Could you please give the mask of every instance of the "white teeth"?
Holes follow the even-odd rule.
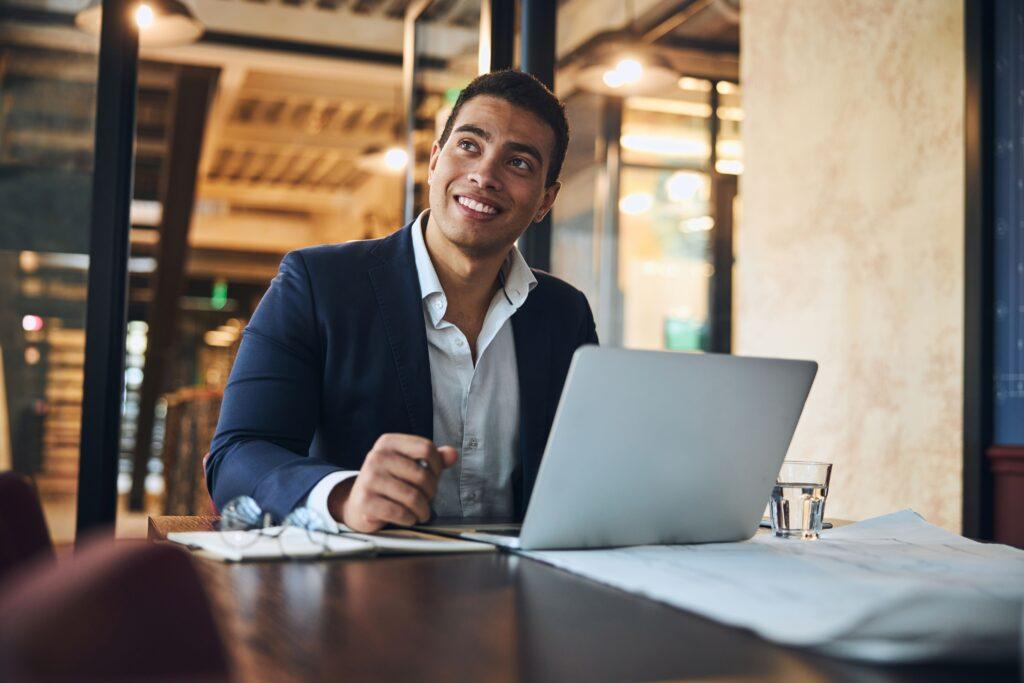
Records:
[[[498,212],[495,208],[462,196],[458,198],[459,203],[475,211],[483,213],[492,214]]]

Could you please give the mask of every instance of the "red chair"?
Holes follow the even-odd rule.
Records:
[[[87,544],[73,558],[56,565],[26,567],[3,586],[0,601],[0,680],[35,681],[47,680],[162,681],[176,680],[226,681],[231,679],[222,641],[194,566],[186,552],[171,545],[129,541],[113,542],[105,539]]]
[[[42,508],[32,482],[27,478],[14,472],[8,471],[0,473],[0,582],[17,567],[35,559],[53,562],[55,555]]]

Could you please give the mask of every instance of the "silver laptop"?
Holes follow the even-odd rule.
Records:
[[[589,346],[578,349],[573,358],[523,523],[449,524],[443,519],[423,529],[520,549],[571,549],[636,545],[724,542],[748,539],[755,533],[793,435],[817,369],[816,362],[710,354],[642,351]]]

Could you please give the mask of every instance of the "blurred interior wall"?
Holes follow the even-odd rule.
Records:
[[[820,370],[788,457],[835,462],[827,515],[855,519],[911,507],[933,522],[958,532],[961,523],[962,341],[964,210],[964,84],[963,3],[959,0],[786,0],[744,0],[741,24],[745,167],[741,188],[743,221],[736,238],[734,349],[738,353],[817,359]]]

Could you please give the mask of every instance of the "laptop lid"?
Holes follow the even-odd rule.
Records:
[[[725,542],[746,539],[755,533],[818,368],[815,362],[710,354],[644,351],[588,346],[579,349],[573,358],[519,538],[522,549],[579,548],[671,543]]]

